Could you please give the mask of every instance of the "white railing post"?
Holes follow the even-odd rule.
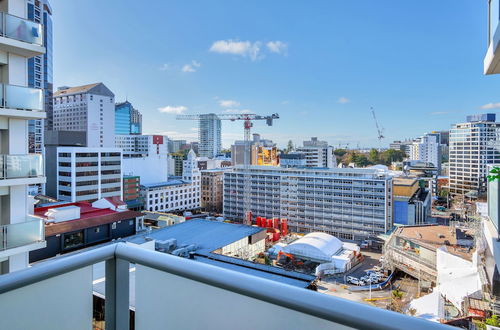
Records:
[[[129,321],[130,317],[129,306],[129,262],[122,259],[114,258],[106,261],[106,271],[105,275],[106,279],[105,286],[105,326],[106,330],[129,329]]]

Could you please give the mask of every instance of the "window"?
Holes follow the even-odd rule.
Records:
[[[65,250],[75,248],[83,245],[84,243],[84,237],[83,231],[68,234],[64,234],[63,241],[63,250]]]

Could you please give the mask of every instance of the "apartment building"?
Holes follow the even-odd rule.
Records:
[[[216,156],[220,153],[221,149],[221,121],[216,114],[211,113],[209,114],[205,114],[199,115],[199,156],[212,158]]]
[[[202,209],[208,212],[222,213],[223,209],[223,180],[224,172],[229,169],[216,168],[214,169],[201,170],[201,205]]]
[[[45,247],[43,223],[40,219],[31,217],[33,206],[33,200],[28,197],[28,186],[45,183],[42,154],[29,154],[28,141],[28,120],[42,120],[47,117],[44,108],[44,89],[28,87],[28,59],[45,54],[43,25],[28,19],[28,8],[26,0],[13,0],[9,1],[0,1],[1,20],[3,24],[0,33],[0,62],[1,80],[0,91],[2,95],[0,102],[0,176],[0,241],[0,275],[28,267],[28,253],[33,250]]]
[[[136,109],[133,106],[129,101],[124,101],[126,102],[116,103],[115,108],[115,135],[138,135],[142,134],[142,114]]]
[[[250,180],[251,210],[254,216],[287,218],[290,230],[294,232],[305,233],[316,231],[324,232],[343,239],[363,239],[381,234],[391,229],[393,224],[392,205],[392,178],[386,172],[375,169],[331,169],[309,168],[288,168],[261,166],[253,166],[246,171],[241,165],[232,170],[224,173],[224,217],[231,220],[241,221],[243,214],[244,180]]]
[[[306,165],[306,159],[305,154],[297,152],[291,152],[287,154],[283,153],[279,155],[279,163],[281,167],[305,167]]]
[[[142,209],[143,205],[142,201],[140,197],[140,176],[129,176],[123,175],[123,200],[127,205],[127,209],[134,210],[138,211]]]
[[[27,0],[27,18],[35,22],[43,24],[43,45],[45,48],[45,53],[28,59],[27,65],[28,75],[28,87],[43,89],[44,104],[44,108],[47,115],[46,119],[34,119],[29,121],[28,125],[28,140],[30,153],[43,153],[44,129],[52,129],[52,117],[53,105],[52,101],[53,93],[53,54],[52,45],[53,41],[52,32],[52,9],[48,0]]]
[[[428,133],[414,140],[412,144],[409,145],[409,156],[410,160],[414,160],[432,164],[439,169],[441,165],[442,150],[441,145],[441,137],[439,132],[434,132],[432,133]]]
[[[471,191],[476,191],[480,194],[486,193],[487,173],[487,165],[492,164],[500,164],[500,152],[499,148],[500,124],[496,122],[496,114],[482,114],[478,115],[467,116],[467,122],[453,125],[450,131],[449,164],[449,177],[450,193],[457,195],[463,195]]]
[[[147,184],[141,183],[141,197],[143,201],[145,210],[150,211],[158,211],[167,212],[188,210],[199,209],[201,195],[200,191],[201,185],[201,175],[196,163],[196,154],[191,150],[188,154],[186,159],[183,164],[183,172],[182,177],[171,177],[167,181]]]
[[[296,149],[296,153],[301,153],[305,155],[306,163],[306,167],[314,167],[335,168],[337,165],[336,158],[333,152],[334,150],[332,146],[328,146],[328,143],[325,141],[319,141],[316,137],[312,137],[310,141],[303,141],[303,146]]]
[[[57,147],[57,199],[70,202],[93,201],[107,197],[118,197],[122,200],[122,186],[123,182],[122,169],[122,153],[121,149],[115,148],[98,148],[76,147]]]
[[[114,94],[102,83],[96,83],[75,87],[69,87],[65,86],[61,87],[54,93],[53,130],[60,131],[83,131],[87,133],[87,141],[86,146],[91,148],[102,147],[113,148],[115,143],[115,107]]]

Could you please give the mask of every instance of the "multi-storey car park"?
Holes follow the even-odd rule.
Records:
[[[254,216],[287,218],[291,231],[302,233],[317,231],[328,233],[343,239],[357,240],[375,236],[387,232],[393,225],[392,204],[392,179],[384,170],[374,169],[334,169],[312,168],[287,168],[263,166],[252,166],[246,174],[244,167],[238,166],[224,174],[224,217],[231,220],[243,220],[244,178],[250,179],[251,209]]]

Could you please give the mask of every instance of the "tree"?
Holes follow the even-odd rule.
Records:
[[[494,166],[487,177],[488,181],[490,182],[496,180],[500,180],[500,167]]]
[[[378,164],[379,162],[379,153],[376,149],[372,148],[369,153],[368,158],[369,162],[373,164]]]
[[[335,156],[342,157],[348,152],[344,149],[335,149],[333,152]]]

